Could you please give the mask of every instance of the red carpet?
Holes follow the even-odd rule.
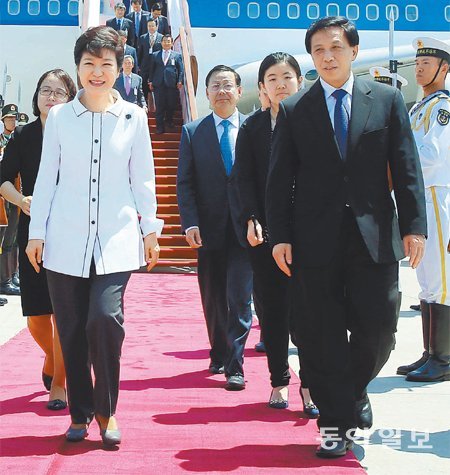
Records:
[[[201,473],[278,474],[296,473],[346,475],[365,473],[351,453],[342,459],[326,461],[314,457],[317,433],[314,421],[299,417],[298,379],[294,377],[290,392],[290,410],[268,409],[269,385],[265,357],[248,348],[245,363],[247,390],[239,392],[224,391],[224,375],[210,376],[206,369],[209,361],[207,340],[195,275],[134,274],[127,289],[125,318],[127,332],[122,361],[121,390],[117,417],[123,433],[123,443],[117,451],[103,450],[96,424],[92,424],[88,440],[78,443],[66,443],[62,435],[69,424],[68,412],[55,413],[45,408],[46,394],[39,379],[43,358],[26,329],[0,348],[0,449],[1,453],[0,468],[9,474],[91,474],[97,472],[112,474],[162,474]],[[247,347],[252,349],[259,332],[252,332]]]

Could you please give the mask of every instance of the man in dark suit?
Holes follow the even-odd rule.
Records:
[[[170,34],[170,28],[169,23],[167,17],[163,16],[162,13],[162,7],[160,3],[155,3],[151,8],[151,17],[156,21],[157,27],[158,32],[162,34],[163,36],[169,34]]]
[[[126,55],[123,62],[123,70],[119,75],[113,87],[120,93],[122,98],[127,101],[135,104],[143,108],[147,113],[147,105],[142,88],[142,78],[138,75],[132,72],[134,60],[132,56]]]
[[[173,41],[170,35],[165,35],[161,40],[162,50],[153,54],[150,63],[148,79],[149,83],[149,89],[154,92],[155,100],[157,133],[165,133],[165,121],[170,129],[173,127],[173,115],[178,103],[179,94],[178,90],[182,88],[184,79],[184,69],[181,54],[172,50]]]
[[[234,151],[238,130],[245,117],[238,112],[236,105],[242,93],[239,75],[231,68],[221,65],[212,69],[206,77],[207,94],[213,113],[204,118],[183,126],[180,148],[177,182],[177,192],[182,228],[191,247],[198,249],[198,278],[204,313],[211,347],[209,372],[216,374],[224,372],[227,379],[226,390],[240,390],[245,388],[243,365],[243,354],[246,340],[250,330],[252,317],[250,305],[252,288],[252,272],[247,252],[240,207],[234,181],[233,167],[234,161]]]
[[[395,343],[398,287],[398,261],[406,255],[410,257],[410,265],[416,268],[423,254],[426,226],[423,178],[405,106],[399,91],[389,86],[354,77],[350,67],[358,52],[359,38],[355,26],[344,17],[326,17],[314,23],[307,31],[305,42],[320,78],[310,89],[292,96],[281,103],[275,132],[267,186],[267,219],[274,257],[280,269],[293,279],[298,342],[302,352],[313,399],[320,411],[319,423],[323,440],[316,453],[321,457],[340,457],[351,447],[354,428],[371,428],[372,413],[366,387],[385,364]],[[391,170],[399,220],[390,195],[387,172],[388,164]]]
[[[139,66],[136,49],[126,43],[127,39],[127,32],[123,30],[119,30],[118,33],[121,38],[124,48],[124,56],[127,55],[132,56],[133,60],[133,73],[137,74],[139,70]]]
[[[127,18],[125,18],[125,14],[126,8],[124,3],[120,2],[115,4],[114,10],[115,14],[115,17],[106,21],[106,25],[112,28],[117,31],[122,30],[127,31],[127,43],[132,46],[133,42],[133,38],[134,34],[133,29],[133,23]]]
[[[126,17],[132,22],[134,26],[133,30],[133,46],[137,51],[139,48],[139,41],[141,36],[147,32],[147,22],[150,17],[150,12],[146,11],[142,9],[142,0],[132,0],[131,4],[133,11],[129,13]]]
[[[157,30],[156,24],[153,19],[149,18],[147,24],[147,33],[140,37],[138,53],[138,58],[140,66],[140,70],[143,82],[144,93],[146,97],[149,91],[148,84],[148,77],[153,53],[163,50],[161,43],[163,37]]]
[[[163,15],[167,17],[168,14],[167,1],[168,0],[148,0],[147,3],[150,10],[154,4],[159,3],[161,7],[162,16]]]

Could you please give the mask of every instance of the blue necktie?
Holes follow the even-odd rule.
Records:
[[[230,130],[230,126],[231,124],[229,120],[222,120],[221,123],[224,129],[223,133],[220,140],[220,146],[222,157],[224,164],[227,176],[229,176],[233,165],[232,160],[232,152]]]
[[[121,30],[122,28],[122,19],[118,19],[118,29]]]
[[[139,37],[140,18],[140,13],[135,12],[135,33],[136,37]]]
[[[334,113],[334,128],[335,134],[341,154],[342,160],[346,160],[348,131],[349,119],[348,114],[345,108],[343,103],[343,99],[347,93],[344,89],[336,89],[332,94],[336,101]]]

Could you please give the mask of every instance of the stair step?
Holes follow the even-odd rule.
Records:
[[[173,121],[173,123],[175,126],[179,126],[183,125],[183,119],[180,117],[175,117]],[[149,117],[148,120],[148,124],[151,126],[156,126],[156,118],[154,117]]]
[[[163,165],[155,165],[155,173],[158,175],[169,175],[167,176],[176,175],[177,173],[177,166]]]
[[[158,262],[157,267],[197,267],[197,260],[195,259],[159,259]]]
[[[174,127],[170,129],[170,131],[164,133],[174,133],[178,134],[179,138],[181,138],[182,126],[180,125],[175,125]],[[156,129],[157,131],[156,125],[152,125],[150,126],[149,127],[150,133],[152,137],[155,135],[156,135]]]
[[[161,185],[157,184],[156,187],[156,193],[159,194],[176,194],[176,185],[171,185],[163,184]]]
[[[159,244],[162,246],[188,246],[184,236],[182,235],[168,235],[162,234],[158,240]]]
[[[163,215],[179,215],[179,209],[177,204],[168,204],[158,202],[158,214]]]
[[[173,167],[177,168],[178,166],[178,160],[177,158],[157,157],[159,158],[154,158],[154,163],[155,167]]]
[[[152,133],[151,136],[152,142],[157,141],[161,141],[180,142],[180,135],[181,134],[177,133],[166,132],[162,134]]]
[[[156,184],[173,184],[175,185],[176,184],[177,176],[175,175],[157,175],[156,178]]]
[[[182,118],[182,113],[181,109],[176,109],[174,112],[173,117],[176,118]],[[151,111],[148,113],[148,117],[151,118],[152,118],[156,117],[155,112],[156,111]]]
[[[178,159],[178,150],[174,149],[155,149],[154,147],[153,152],[153,156],[156,158],[174,158]]]
[[[164,220],[165,225],[176,225],[180,226],[180,219],[179,215],[165,214],[157,213],[157,217]],[[175,231],[169,231],[172,233]],[[163,228],[166,229],[166,226]],[[167,232],[169,232],[168,229]]]
[[[157,196],[158,207],[163,204],[177,204],[177,196],[174,194],[169,194],[165,195],[163,194]]]
[[[172,246],[168,247],[164,246],[160,246],[160,258],[176,258],[193,259],[197,259],[197,250],[191,248],[187,246]]]
[[[172,150],[176,150],[176,153],[178,153],[179,143],[179,141],[171,141],[153,140],[152,142],[152,146],[153,150],[158,149]]]

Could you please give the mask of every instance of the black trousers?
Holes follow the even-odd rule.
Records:
[[[123,297],[131,272],[123,272],[97,276],[92,266],[89,278],[75,277],[47,270],[47,279],[61,344],[66,371],[69,408],[73,423],[89,423],[96,413],[108,418],[115,414],[118,399],[121,349],[125,334],[123,323]],[[91,364],[95,375],[95,386],[92,381]]]
[[[17,206],[5,201],[5,207],[8,220],[8,227],[0,227],[0,246],[2,250],[0,257],[0,284],[12,278],[13,274],[18,271],[18,253],[17,236],[19,217],[19,210]]]
[[[258,303],[257,311],[265,345],[272,387],[284,386],[289,384],[290,377],[288,359],[289,333],[289,318],[290,304],[289,279],[278,267],[272,256],[271,248],[266,242],[258,246],[250,248],[249,252],[253,273],[253,287],[254,301]]]
[[[368,383],[377,375],[388,359],[395,342],[394,335],[396,327],[396,309],[398,294],[398,263],[377,264],[371,259],[350,208],[346,208],[338,250],[333,260],[327,266],[301,269],[294,266],[295,300],[295,317],[297,321],[297,337],[306,365],[311,394],[320,411],[319,426],[324,427],[335,427],[344,431],[355,426],[354,401],[360,399],[365,395]]]
[[[162,85],[154,88],[154,93],[156,112],[155,114],[156,118],[156,123],[158,128],[164,128],[164,119],[169,123],[173,121],[173,115],[178,103],[178,98],[179,96],[177,87],[169,87]]]
[[[225,364],[225,375],[243,374],[243,361],[245,344],[250,331],[252,320],[251,305],[252,283],[252,272],[247,250],[239,245],[236,239],[231,238],[224,248],[216,250],[198,249],[198,279],[205,319],[211,348],[210,355],[212,362]]]

